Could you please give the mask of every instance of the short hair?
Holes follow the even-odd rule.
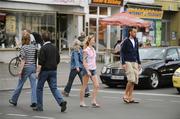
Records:
[[[135,29],[137,28],[133,27],[130,27],[128,30],[128,38],[130,36],[130,32],[132,32],[134,28]]]
[[[134,27],[130,27],[128,31],[129,34],[131,31],[134,31],[132,30],[137,28]]]
[[[51,39],[51,36],[50,32],[46,31],[42,33],[42,40],[43,38],[44,42],[51,41],[50,37]]]

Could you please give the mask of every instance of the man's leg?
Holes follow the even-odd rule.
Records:
[[[129,101],[132,100],[133,96],[134,84],[132,81],[130,85],[129,93],[128,97]]]
[[[37,107],[36,111],[43,111],[43,92],[44,84],[48,77],[48,72],[46,71],[41,71],[39,75],[39,79],[38,80],[36,93],[37,97]]]
[[[126,62],[126,67],[127,65],[126,71],[127,81],[128,81],[126,85],[125,93],[123,98],[125,102],[129,102],[129,98],[130,92],[132,85],[132,79],[133,81],[132,72],[133,68],[130,62]]]
[[[138,84],[139,73],[137,72],[139,72],[138,65],[136,62],[132,63],[133,69],[132,75],[133,73],[132,77],[134,81],[133,83],[132,81],[132,85],[130,89],[129,100],[132,101],[134,100],[133,97],[134,85],[137,84]]]
[[[123,98],[124,100],[128,100],[129,98],[129,94],[131,86],[131,82],[128,81],[126,85],[125,93]]]
[[[57,72],[55,71],[50,71],[50,72],[47,82],[48,80],[48,84],[53,95],[59,105],[60,107],[61,105],[61,112],[64,112],[66,110],[66,106],[67,102],[66,101],[65,102],[61,93],[57,88]]]

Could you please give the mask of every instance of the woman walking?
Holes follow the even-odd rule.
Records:
[[[32,44],[30,44],[30,36],[29,34],[25,34],[22,39],[22,47],[20,51],[21,61],[20,65],[19,78],[18,84],[15,90],[12,95],[11,99],[9,99],[9,103],[15,106],[17,105],[17,102],[23,86],[28,77],[29,78],[32,91],[31,96],[31,103],[33,104],[29,105],[34,108],[35,107],[36,107],[37,100],[36,93],[36,78],[35,74],[36,70],[36,59],[35,61],[36,47]]]
[[[85,104],[84,97],[85,90],[87,86],[89,79],[90,78],[92,79],[93,85],[92,99],[91,103],[93,107],[99,107],[101,106],[97,103],[96,98],[98,92],[99,86],[99,84],[96,73],[96,53],[94,48],[93,47],[94,43],[95,45],[95,39],[94,35],[91,35],[86,38],[83,52],[83,63],[84,67],[83,74],[83,84],[80,91],[80,107],[86,107],[87,105]]]
[[[79,77],[82,84],[82,77],[83,61],[83,57],[82,48],[80,47],[81,43],[78,39],[76,39],[73,44],[72,52],[71,57],[71,70],[69,75],[69,79],[64,89],[64,92],[62,92],[63,95],[67,97],[68,97],[71,90],[72,85],[74,80],[77,74]],[[87,86],[85,93],[85,95],[83,96],[88,97],[90,95],[89,91],[89,87]]]

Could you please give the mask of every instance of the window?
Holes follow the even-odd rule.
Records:
[[[180,59],[179,58],[179,57],[176,49],[169,49],[167,53],[166,59],[171,59],[175,61]]]
[[[93,6],[89,6],[89,14],[97,14],[97,7]]]
[[[90,29],[89,33],[96,33],[96,19],[94,18],[90,18],[90,22],[89,20],[90,25]]]
[[[100,11],[99,14],[102,15],[107,15],[107,7],[100,7]]]
[[[36,32],[40,34],[41,34],[42,30],[46,30],[53,34],[55,33],[55,14],[51,13],[44,13],[26,12],[9,11],[5,11],[1,12],[0,10],[0,48],[12,48],[16,46],[17,44],[21,42],[22,32],[23,29],[28,29],[32,31],[30,32]],[[54,40],[55,36],[52,40]]]

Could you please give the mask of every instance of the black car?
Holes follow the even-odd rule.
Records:
[[[174,46],[170,47],[160,47],[144,48],[140,48],[139,50],[141,62],[142,70],[142,72],[139,77],[139,83],[137,86],[139,87],[152,88],[154,89],[160,86],[163,86],[172,85],[172,76],[175,70],[180,67],[180,47],[177,47]],[[103,69],[102,67],[100,78],[103,84],[105,84],[110,87],[116,87],[119,85],[126,85],[127,81],[127,76],[126,78],[125,72],[120,63],[121,62],[118,62],[114,63],[103,66]]]

